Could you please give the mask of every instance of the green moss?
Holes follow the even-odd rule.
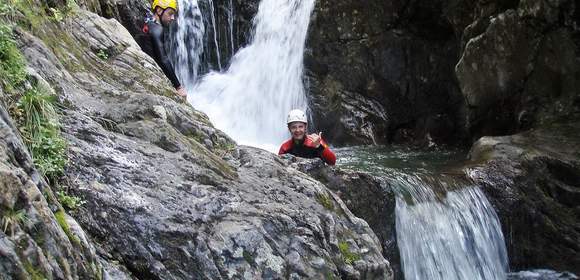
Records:
[[[351,251],[350,252],[349,246],[347,242],[341,241],[343,242],[339,242],[338,246],[342,256],[345,263],[351,265],[356,261],[360,260],[360,255]]]
[[[325,208],[331,211],[334,211],[334,205],[331,198],[327,195],[322,193],[318,193],[316,196],[317,201]]]
[[[109,58],[109,52],[108,54],[107,50],[101,49],[96,52],[97,57],[98,57],[103,60],[108,60]]]
[[[249,252],[245,250],[243,252],[243,257],[245,260],[247,262],[252,265],[256,264],[255,263],[255,259],[253,255]]]
[[[335,280],[336,278],[333,272],[332,271],[328,271],[327,273],[326,271],[325,279],[328,280]]]
[[[235,150],[235,144],[231,143],[226,143],[224,144],[220,144],[216,145],[214,153],[215,154],[222,158],[229,153],[230,153]]]
[[[27,260],[24,264],[24,268],[27,272],[32,280],[43,280],[48,279],[44,274],[44,273],[37,268],[31,263],[28,261]]]
[[[66,221],[66,215],[63,209],[61,209],[54,214],[57,222],[63,230],[69,239],[73,244],[80,245],[80,241],[72,232],[70,228],[70,227]]]

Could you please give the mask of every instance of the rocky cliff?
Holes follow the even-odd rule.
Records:
[[[313,112],[318,125],[335,144],[400,142],[424,144],[431,142],[442,144],[460,143],[486,135],[502,135],[521,131],[563,118],[578,119],[580,95],[576,89],[579,80],[578,5],[576,1],[432,1],[428,3],[417,1],[376,1],[366,2],[346,1],[318,1],[311,27],[308,43],[310,50],[306,57]]]
[[[568,270],[578,274],[580,273],[580,154],[580,126],[576,123],[563,125],[556,125],[511,136],[497,137],[483,137],[474,145],[470,153],[470,158],[476,165],[466,169],[467,176],[483,187],[488,197],[496,209],[501,220],[512,269],[527,269],[535,267],[548,267],[560,270]]]

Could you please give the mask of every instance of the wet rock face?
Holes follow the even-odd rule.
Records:
[[[580,138],[579,129],[577,124],[556,126],[549,129],[502,137],[484,137],[475,144],[470,154],[473,161],[486,163],[481,166],[467,169],[467,175],[482,186],[500,217],[508,251],[511,269],[517,270],[541,267],[546,267],[562,271],[580,272],[580,174]]]
[[[395,212],[396,201],[392,186],[388,178],[374,176],[367,173],[348,171],[335,167],[328,166],[318,159],[309,160],[292,157],[292,162],[291,166],[311,176],[322,183],[328,188],[337,194],[354,215],[365,220],[379,239],[383,250],[383,254],[390,263],[394,273],[395,279],[402,279],[403,277],[396,237]]]
[[[39,173],[35,170],[33,162],[3,104],[0,104],[0,217],[1,221],[0,236],[0,274],[2,279],[97,279],[100,274],[100,265],[96,258],[92,245],[66,232],[65,227],[73,228],[75,221],[57,219],[56,216],[63,215],[54,194],[44,181]],[[75,236],[84,234],[82,230],[76,232]]]
[[[95,245],[98,256],[104,262],[104,270],[111,278],[131,276],[142,279],[312,279],[336,278],[349,279],[392,279],[392,270],[382,254],[380,242],[365,221],[355,217],[338,197],[313,178],[288,166],[287,162],[268,152],[247,147],[237,147],[229,137],[213,127],[207,117],[173,95],[169,84],[160,70],[146,54],[141,52],[129,33],[116,20],[108,20],[90,12],[79,10],[67,20],[67,29],[60,29],[58,24],[48,22],[32,34],[23,30],[18,31],[18,43],[30,66],[54,88],[62,105],[62,133],[69,145],[66,180],[72,191],[87,203],[72,216],[86,232],[87,240]],[[98,55],[100,49],[107,52],[107,56]]]
[[[437,1],[428,3],[389,1],[318,1],[311,24],[307,45],[309,49],[305,59],[308,78],[307,82],[311,95],[312,111],[317,127],[325,132],[331,143],[340,145],[360,143],[411,142],[424,142],[431,138],[438,142],[457,142],[461,133],[461,113],[462,99],[455,85],[453,68],[458,56],[458,44],[451,25],[447,22],[443,14],[445,3]]]
[[[465,48],[456,69],[459,85],[468,105],[467,126],[474,136],[507,134],[539,126],[558,120],[569,118],[578,119],[580,111],[579,95],[577,89],[580,78],[578,50],[578,32],[577,1],[552,1],[528,0],[520,2],[506,10],[490,14],[484,14],[465,29],[464,38]]]

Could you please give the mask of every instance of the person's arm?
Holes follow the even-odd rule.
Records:
[[[156,23],[152,23],[149,28],[149,32],[151,39],[156,62],[158,63],[164,73],[171,82],[175,89],[181,88],[181,85],[174,71],[171,61],[169,57],[166,53],[164,48],[163,35],[163,27]]]
[[[321,159],[326,163],[329,165],[335,165],[336,161],[336,156],[331,150],[326,143],[322,140],[321,139],[321,143],[317,150]]]

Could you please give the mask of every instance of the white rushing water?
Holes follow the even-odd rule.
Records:
[[[234,30],[234,9],[233,0],[229,0],[229,3],[227,11],[228,26],[230,46],[230,52],[232,55],[235,51]]]
[[[407,179],[400,180],[399,193],[396,204],[396,224],[397,238],[405,280],[425,279],[434,280],[502,280],[506,279],[508,267],[507,254],[499,220],[493,208],[481,190],[476,186],[466,186],[454,191],[447,192],[445,197],[438,196],[425,181],[413,176],[403,176]]]
[[[212,72],[202,78],[194,87],[188,88],[188,100],[197,109],[206,113],[216,127],[224,131],[240,144],[251,145],[275,151],[288,135],[285,120],[287,112],[296,107],[307,111],[307,102],[302,78],[303,74],[303,55],[308,26],[315,0],[263,0],[260,4],[258,12],[254,20],[254,35],[250,44],[237,52],[226,72]]]
[[[172,32],[171,41],[171,55],[175,64],[174,66],[176,74],[183,85],[193,85],[198,77],[199,66],[201,62],[201,56],[203,52],[203,39],[205,31],[202,14],[199,8],[197,0],[179,0],[178,3],[180,10],[177,20],[179,24],[173,26],[178,28]]]
[[[219,41],[219,36],[217,30],[217,26],[216,15],[215,6],[213,0],[208,0],[209,3],[211,24],[213,31],[214,46],[213,48],[215,52],[217,61],[218,69],[218,70],[222,71],[221,59]]]

